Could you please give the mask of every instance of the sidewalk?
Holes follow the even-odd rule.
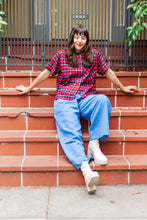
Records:
[[[81,186],[45,187],[27,187],[23,188],[15,187],[0,187],[0,220],[97,220],[113,220],[136,220],[147,219],[147,185],[136,185],[128,186],[123,185],[119,186],[99,186],[96,195],[89,195],[86,190],[85,186],[79,187]]]

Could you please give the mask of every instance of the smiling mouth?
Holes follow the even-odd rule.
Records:
[[[82,46],[82,44],[77,44],[78,46]]]

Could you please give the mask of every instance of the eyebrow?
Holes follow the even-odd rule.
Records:
[[[83,34],[85,33],[75,33],[75,35],[85,37],[87,37]]]

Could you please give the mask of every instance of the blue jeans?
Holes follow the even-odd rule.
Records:
[[[101,141],[109,136],[109,120],[111,112],[111,104],[107,96],[103,95],[90,95],[83,99],[78,94],[75,99],[70,101],[68,100],[58,99],[54,101],[54,115],[56,123],[57,131],[59,140],[65,154],[72,164],[78,169],[80,168],[83,161],[90,162],[94,158],[87,158],[85,152],[81,129],[80,117],[90,121],[91,123],[89,131],[90,140],[98,139]]]

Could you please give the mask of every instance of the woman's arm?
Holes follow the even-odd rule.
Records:
[[[108,79],[112,82],[113,82],[118,89],[119,87],[121,91],[127,93],[133,93],[138,92],[138,88],[135,86],[123,86],[123,85],[119,80],[113,71],[109,68],[107,72],[105,74]]]
[[[44,71],[40,73],[34,81],[27,87],[26,87],[22,85],[16,87],[16,90],[20,91],[19,92],[19,94],[25,94],[29,92],[35,87],[47,79],[50,75],[50,71],[46,69]]]

